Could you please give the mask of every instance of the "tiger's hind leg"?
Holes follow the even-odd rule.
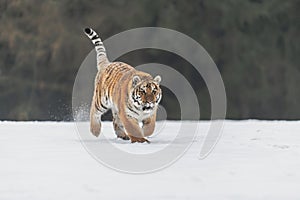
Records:
[[[90,115],[90,130],[93,135],[97,137],[100,135],[101,129],[101,114],[97,113],[97,110],[95,108],[91,108]]]
[[[101,105],[99,109],[96,108],[96,105],[94,99],[91,106],[90,115],[90,130],[93,135],[97,137],[100,135],[101,129],[101,117],[107,110],[107,108],[102,107]]]
[[[120,138],[124,140],[128,140],[130,139],[128,135],[125,133],[124,128],[124,127],[121,122],[117,114],[118,113],[113,112],[113,126],[115,131],[115,135],[116,134],[118,138]]]

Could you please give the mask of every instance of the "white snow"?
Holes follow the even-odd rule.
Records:
[[[67,122],[0,122],[0,200],[20,199],[24,200],[55,199],[89,200],[98,199],[141,199],[145,200],[152,199],[203,199],[207,200],[226,199],[230,200],[241,199],[290,199],[300,199],[300,121],[267,121],[248,120],[244,121],[225,121],[222,137],[210,155],[202,161],[198,157],[203,137],[200,133],[190,148],[182,158],[169,167],[155,173],[135,175],[118,172],[104,166],[95,160],[83,147],[76,132],[75,123]],[[145,148],[145,152],[163,147],[167,138],[172,136],[176,122],[166,122],[165,131],[151,139],[152,144],[132,144],[114,139],[111,122],[104,122],[103,130],[119,148],[123,149],[128,147],[129,151]],[[208,130],[209,122],[200,122],[200,132]],[[168,127],[168,123],[174,125]]]

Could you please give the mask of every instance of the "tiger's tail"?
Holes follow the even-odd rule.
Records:
[[[105,47],[104,47],[103,43],[98,35],[93,29],[89,28],[85,28],[84,31],[84,32],[89,38],[91,40],[95,47],[97,59],[97,69],[100,70],[101,66],[105,63],[109,62],[107,58]]]

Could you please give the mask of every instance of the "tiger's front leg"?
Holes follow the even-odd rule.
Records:
[[[120,138],[124,140],[128,140],[130,139],[126,133],[125,134],[124,128],[121,122],[117,113],[113,112],[113,126],[115,131],[115,135],[116,134],[118,138]]]
[[[145,139],[142,133],[142,129],[139,126],[139,124],[137,120],[129,116],[125,115],[120,115],[120,120],[121,120],[128,135],[132,143],[139,142],[139,143],[143,143],[145,142],[150,143],[146,138]]]
[[[155,128],[156,114],[153,114],[152,116],[142,121],[143,123],[143,127],[142,125],[144,136],[147,137],[153,134]]]

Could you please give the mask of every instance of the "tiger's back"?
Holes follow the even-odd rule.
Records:
[[[95,91],[94,98],[97,98],[96,105],[99,109],[102,105],[105,109],[111,109],[113,108],[114,94],[118,85],[118,84],[124,75],[129,72],[135,69],[129,65],[125,63],[119,62],[113,62],[108,65],[102,70],[97,73],[95,81]]]

